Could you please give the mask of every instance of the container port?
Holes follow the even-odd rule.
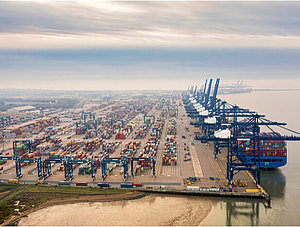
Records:
[[[269,121],[265,116],[229,103],[217,98],[219,79],[217,79],[213,88],[213,80],[207,80],[199,90],[195,85],[183,92],[172,92],[161,94],[137,96],[128,94],[128,98],[124,99],[116,95],[94,105],[88,103],[77,109],[64,109],[33,120],[18,120],[12,115],[9,122],[1,125],[1,131],[5,133],[7,139],[3,144],[3,150],[0,156],[1,173],[0,180],[12,183],[34,183],[67,186],[88,186],[104,188],[118,187],[123,188],[132,188],[140,191],[158,193],[207,195],[216,196],[269,198],[269,194],[260,186],[260,169],[271,168],[287,165],[287,152],[286,141],[300,140],[300,137],[280,134],[273,130],[264,132],[261,128],[280,127],[288,130],[285,123]]]

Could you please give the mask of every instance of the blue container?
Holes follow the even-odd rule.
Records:
[[[58,185],[63,186],[70,186],[70,182],[66,181],[60,181]]]
[[[214,177],[209,177],[210,180],[214,180]]]
[[[223,188],[223,192],[226,192],[226,188]]]
[[[229,192],[232,192],[232,188],[229,188]]]
[[[110,186],[110,184],[108,183],[98,183],[98,187],[105,188],[103,187],[109,188]]]
[[[120,186],[122,188],[132,188],[135,187],[131,184],[125,183],[121,183]]]
[[[189,180],[194,181],[198,180],[195,178],[197,177],[189,177]]]

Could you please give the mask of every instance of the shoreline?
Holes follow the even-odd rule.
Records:
[[[51,206],[67,204],[71,204],[89,202],[111,202],[125,200],[133,200],[142,198],[148,195],[147,193],[143,193],[135,191],[131,192],[129,192],[124,194],[120,194],[100,195],[81,195],[78,197],[74,197],[62,199],[57,199],[49,200],[42,204],[29,210],[22,212],[20,215],[16,216],[12,216],[7,220],[0,225],[1,226],[5,226],[9,225],[13,223],[17,223],[24,217],[34,212]]]
[[[65,202],[57,203],[51,200],[50,204],[46,204],[35,212],[33,210],[31,215],[21,217],[15,225],[53,225],[62,226],[67,224],[74,225],[74,223],[83,223],[81,218],[77,216],[83,214],[90,221],[84,222],[88,226],[95,226],[95,223],[100,223],[104,226],[110,226],[120,225],[120,222],[111,222],[111,212],[120,209],[119,214],[134,220],[138,220],[142,216],[144,221],[144,225],[147,226],[151,223],[158,225],[177,226],[188,225],[195,226],[200,225],[205,220],[212,210],[212,201],[209,199],[203,199],[198,196],[199,201],[196,205],[194,200],[190,200],[193,198],[180,195],[160,195],[131,193],[123,196],[122,199],[107,200],[107,197],[99,200],[81,200],[81,198],[71,202],[66,201],[67,206],[58,207]],[[164,212],[165,208],[161,208],[161,204],[177,204],[176,208],[180,204],[185,204],[185,208],[184,211],[173,207],[166,213]],[[90,219],[96,216],[98,211],[94,209],[99,206],[99,202],[104,202],[100,209],[105,210],[100,222],[96,219]],[[146,210],[153,205],[155,207],[153,211],[150,215],[144,215]],[[152,218],[161,213],[165,218],[153,221],[148,217]],[[141,226],[140,221],[134,221],[128,220],[131,226]],[[138,206],[140,208],[140,212],[132,213],[132,208]],[[68,211],[57,212],[57,209],[62,209],[65,207]],[[121,210],[126,203],[128,206],[125,210]],[[74,214],[65,216],[65,214],[70,212]],[[126,223],[127,219],[123,219],[122,223]],[[52,222],[55,216],[56,221]],[[133,200],[131,201],[127,203],[127,200]],[[44,222],[44,217],[47,220]],[[118,216],[114,216],[115,219]]]

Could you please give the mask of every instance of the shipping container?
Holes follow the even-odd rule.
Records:
[[[98,183],[98,187],[103,188],[109,188],[110,186],[110,184],[108,183]]]
[[[70,182],[66,181],[61,181],[57,184],[60,186],[70,186]]]
[[[8,183],[18,183],[20,181],[17,179],[10,179],[9,178]]]
[[[142,187],[142,183],[132,183],[133,186],[138,187]]]
[[[259,191],[259,189],[246,189],[246,192],[249,193],[258,193]]]
[[[88,186],[88,183],[86,182],[76,182],[76,186]]]
[[[134,188],[134,186],[132,184],[128,183],[121,183],[120,186],[122,188]]]
[[[199,186],[187,186],[187,190],[190,191],[199,191]]]

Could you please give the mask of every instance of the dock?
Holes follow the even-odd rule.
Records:
[[[7,163],[3,164],[3,169],[0,179],[5,182],[9,181],[13,182],[49,185],[58,185],[65,181],[67,186],[83,185],[97,187],[99,183],[107,183],[111,188],[120,187],[122,183],[135,184],[141,184],[141,187],[130,187],[136,190],[148,193],[176,194],[202,196],[260,198],[269,199],[269,194],[258,184],[254,174],[247,170],[239,171],[234,175],[231,183],[228,179],[228,148],[219,148],[217,156],[215,151],[216,142],[208,138],[196,139],[195,135],[205,135],[205,127],[201,127],[201,122],[197,124],[192,124],[193,116],[187,111],[184,103],[183,94],[178,92],[178,94],[167,94],[163,100],[160,95],[147,97],[142,99],[134,97],[129,102],[116,96],[113,102],[99,105],[98,109],[93,105],[88,105],[83,108],[85,112],[73,112],[69,115],[57,113],[53,114],[54,119],[60,118],[51,129],[54,135],[61,139],[61,143],[53,155],[44,151],[46,155],[34,156],[39,151],[30,152],[31,157],[13,159],[11,144],[6,144]],[[28,134],[28,140],[33,140],[38,136],[42,138],[48,128],[44,127],[37,136]],[[40,172],[42,163],[46,163],[47,171]],[[192,108],[191,113],[196,112]],[[22,127],[23,124],[14,128]]]

